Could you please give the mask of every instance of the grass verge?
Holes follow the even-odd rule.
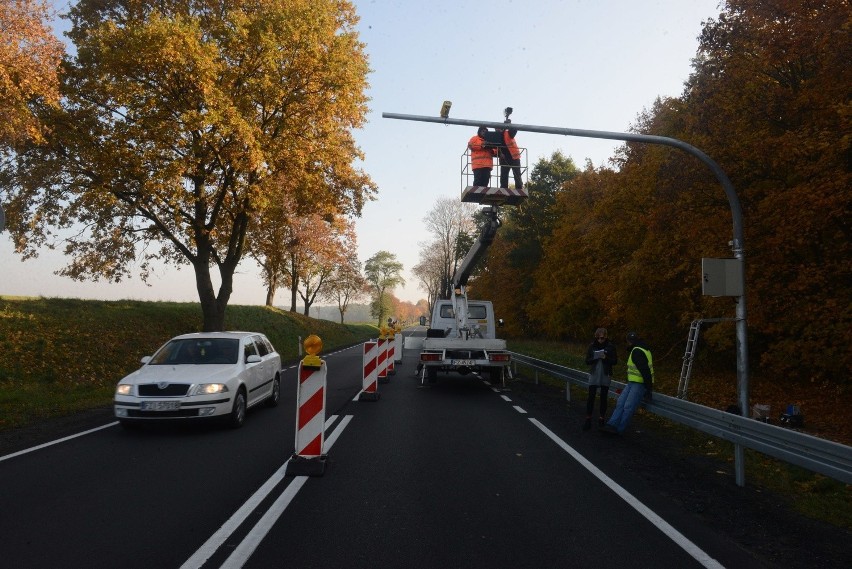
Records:
[[[138,367],[141,358],[152,353],[170,338],[183,333],[200,331],[202,327],[201,309],[197,303],[185,303],[0,297],[0,432],[25,425],[36,420],[67,415],[73,412],[111,404],[116,382]],[[317,334],[323,341],[325,350],[358,343],[378,334],[377,327],[368,324],[344,325],[273,308],[257,306],[229,306],[226,316],[226,330],[258,331],[266,334],[286,362],[298,360],[301,341],[311,334]]]

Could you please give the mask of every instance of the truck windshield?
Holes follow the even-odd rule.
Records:
[[[149,364],[154,365],[177,365],[188,364],[192,365],[211,364],[233,364],[237,363],[239,348],[239,340],[226,338],[205,338],[203,339],[190,339],[174,340],[165,345],[162,349],[155,354]]]

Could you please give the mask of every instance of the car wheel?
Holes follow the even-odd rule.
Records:
[[[267,406],[272,407],[276,407],[280,400],[280,375],[276,373],[272,386],[272,391],[269,398],[266,401]]]
[[[239,428],[244,424],[247,410],[247,406],[246,397],[244,389],[240,388],[235,396],[235,397],[231,412],[229,416],[229,425],[233,428]]]

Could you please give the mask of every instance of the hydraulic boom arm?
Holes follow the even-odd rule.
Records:
[[[501,224],[497,216],[497,206],[491,206],[483,211],[487,219],[482,229],[478,239],[471,248],[454,274],[453,279],[453,289],[466,286],[470,276],[479,260],[483,257],[488,248],[492,243],[497,231]]]

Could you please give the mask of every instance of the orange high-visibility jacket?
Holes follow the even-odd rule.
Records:
[[[473,169],[488,168],[493,168],[493,158],[496,154],[496,148],[488,147],[485,146],[485,140],[477,134],[472,137],[467,144],[471,152],[471,163]]]
[[[506,146],[513,159],[519,159],[521,155],[519,148],[514,138],[517,131],[513,129],[503,130],[503,139]]]

